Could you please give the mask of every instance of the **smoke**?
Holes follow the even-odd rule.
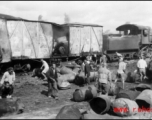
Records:
[[[38,21],[42,21],[42,17],[44,16],[40,15],[38,17]]]
[[[38,17],[38,21],[42,21],[49,22],[45,19],[44,19],[42,15],[39,15]]]
[[[110,30],[107,30],[103,33],[106,34],[110,34]]]
[[[125,24],[130,24],[130,22],[126,22]]]
[[[64,21],[65,25],[66,23],[70,23],[70,19],[68,15],[65,13],[64,16]]]

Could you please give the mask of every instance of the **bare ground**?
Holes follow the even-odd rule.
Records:
[[[11,115],[2,117],[2,119],[7,118],[11,119],[12,118],[22,118],[26,119],[30,118],[37,119],[39,118],[44,119],[46,118],[47,119],[55,118],[56,115],[59,111],[64,105],[75,104],[77,104],[78,107],[83,110],[87,110],[88,108],[88,103],[86,102],[82,102],[78,103],[74,102],[71,100],[74,90],[80,87],[73,84],[71,84],[72,88],[71,86],[72,89],[64,90],[60,90],[59,93],[59,100],[55,100],[52,98],[48,98],[47,95],[47,83],[46,81],[42,81],[37,78],[33,78],[29,75],[21,75],[17,74],[16,77],[15,87],[13,97],[19,97],[25,106],[25,109],[23,114],[17,115]],[[136,64],[130,61],[129,65],[127,69],[129,71],[134,71],[135,69]],[[134,87],[137,84],[133,83],[126,83],[125,85],[125,89],[129,89]],[[114,64],[110,64],[108,67],[110,70],[115,71],[116,69],[116,63],[112,63]]]

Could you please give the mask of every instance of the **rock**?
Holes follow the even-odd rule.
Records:
[[[81,118],[81,114],[78,108],[77,108],[73,105],[69,105],[62,107],[56,117],[56,119],[80,119]]]
[[[138,91],[142,91],[141,92],[146,89],[151,89],[151,85],[141,83],[141,84],[138,85],[134,88]]]
[[[125,90],[120,90],[120,92],[116,95],[116,99],[119,98],[127,98],[131,100],[135,100],[136,98],[141,92],[139,91]]]
[[[70,82],[74,82],[75,76],[74,74],[70,73],[68,74],[60,75],[57,79],[57,81]]]
[[[20,99],[14,98],[10,99],[0,99],[0,116],[2,116],[6,114],[10,114],[17,113],[15,114],[22,113],[24,109],[24,104],[21,103]]]
[[[62,75],[65,74],[76,74],[72,71],[73,70],[67,67],[63,66],[60,70],[60,72]]]
[[[152,105],[152,90],[145,90],[143,91],[137,96],[136,101],[140,108],[144,107],[145,108],[150,108]]]

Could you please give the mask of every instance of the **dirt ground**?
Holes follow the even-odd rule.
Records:
[[[76,104],[80,107],[78,108],[87,109],[88,105],[88,103],[86,102],[77,103],[72,101],[71,99],[74,91],[76,91],[74,90],[80,87],[73,84],[71,84],[71,88],[73,89],[64,90],[60,90],[59,93],[59,100],[55,100],[52,98],[48,98],[47,95],[47,90],[48,90],[46,81],[39,80],[38,78],[33,78],[29,75],[20,75],[20,73],[16,75],[15,87],[14,90],[13,97],[17,97],[21,99],[22,102],[25,106],[24,114],[32,113],[33,111],[46,111],[53,114],[54,111],[53,108],[58,108],[58,110],[55,112],[59,112],[59,110],[62,106],[69,104]],[[135,70],[136,62],[132,61],[130,61],[129,66],[128,64],[127,70],[132,72],[133,71]],[[133,83],[126,82],[125,87],[125,89],[129,89],[134,87],[137,84]],[[108,68],[113,71],[115,71],[117,67],[117,63],[113,63],[109,65],[108,64]],[[40,115],[40,113],[39,112],[34,116],[38,116],[38,114]],[[46,114],[45,117],[47,118]],[[14,116],[10,117],[13,118],[13,117]],[[119,83],[121,84],[120,81]],[[40,118],[42,117],[38,117]],[[29,117],[30,119],[30,116]]]

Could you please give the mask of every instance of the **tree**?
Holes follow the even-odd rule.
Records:
[[[70,19],[68,15],[66,14],[64,14],[64,21],[65,23],[69,23],[70,21]]]

